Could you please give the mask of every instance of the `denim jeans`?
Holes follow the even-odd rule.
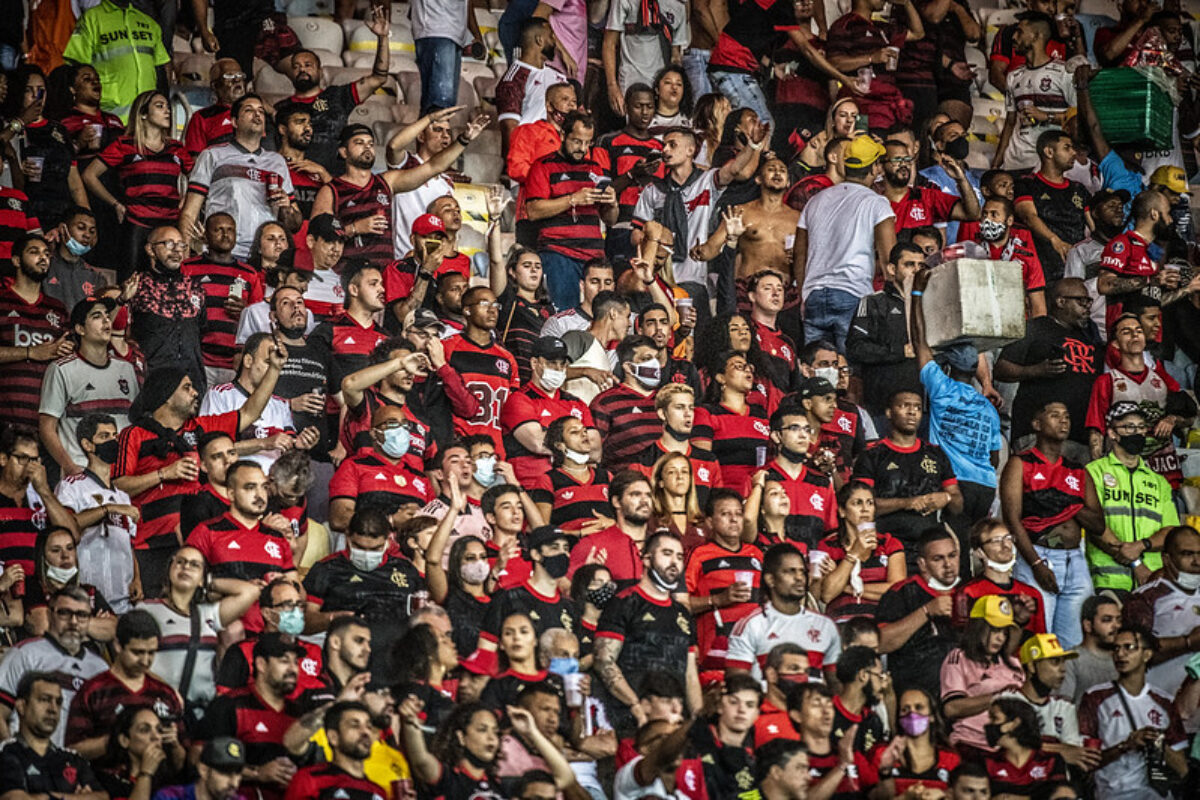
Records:
[[[558,312],[576,307],[580,301],[580,284],[583,274],[583,263],[554,251],[544,249],[539,252],[542,262],[546,286],[550,299]]]
[[[692,90],[692,96],[696,98],[713,91],[707,72],[711,50],[705,50],[689,48],[682,54],[682,65]]]
[[[859,298],[850,293],[836,289],[824,288],[815,290],[804,300],[804,340],[808,343],[823,339],[836,345],[838,352],[845,352],[845,342],[851,322],[859,303]]]
[[[416,59],[421,83],[421,97],[420,114],[425,115],[432,109],[444,109],[456,106],[462,56],[462,50],[456,41],[440,37],[427,37],[415,40]]]
[[[710,71],[708,75],[713,88],[729,100],[733,108],[748,108],[753,110],[765,124],[773,122],[762,87],[752,75],[734,72]]]
[[[1038,557],[1045,559],[1054,573],[1059,589],[1057,594],[1045,593],[1034,578],[1032,568],[1019,557],[1014,571],[1015,578],[1036,588],[1041,593],[1047,631],[1057,635],[1063,647],[1069,649],[1077,646],[1082,640],[1080,614],[1083,602],[1095,592],[1081,543],[1076,549],[1054,549],[1033,545]]]

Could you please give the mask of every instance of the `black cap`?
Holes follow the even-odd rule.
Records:
[[[566,345],[560,338],[553,336],[542,336],[534,342],[531,352],[531,357],[538,357],[553,360],[569,360],[568,351]]]
[[[551,544],[559,540],[563,540],[569,543],[573,540],[571,535],[560,529],[549,525],[545,525],[533,529],[528,535],[526,541],[527,549],[531,551],[539,548],[544,545]]]
[[[1120,200],[1122,204],[1128,204],[1131,199],[1131,195],[1127,190],[1119,189],[1104,188],[1094,194],[1089,201],[1089,205],[1093,208],[1115,198]]]
[[[200,757],[201,763],[222,772],[239,772],[246,766],[244,744],[239,739],[225,736],[220,736],[205,742]]]
[[[836,394],[836,388],[827,379],[820,377],[812,377],[802,382],[799,391],[800,399],[805,399],[832,394]]]
[[[255,643],[252,652],[252,657],[275,658],[282,657],[289,653],[294,653],[299,657],[305,656],[307,651],[294,636],[278,632],[262,633]]]
[[[327,241],[343,241],[347,238],[347,234],[339,219],[328,212],[314,216],[309,222],[308,233],[317,238]]]
[[[420,308],[415,311],[411,325],[420,328],[430,328],[435,327],[441,329],[442,323],[436,313],[427,308]]]
[[[107,313],[111,314],[117,308],[117,302],[114,298],[89,296],[75,304],[71,312],[70,321],[72,326],[84,324],[88,315],[97,304],[103,305]]]
[[[374,137],[374,133],[371,127],[360,123],[345,125],[341,131],[339,138],[340,145],[345,146],[355,135],[365,134]]]

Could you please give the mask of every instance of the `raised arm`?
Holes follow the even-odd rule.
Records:
[[[390,5],[373,5],[370,10],[366,27],[377,36],[376,51],[371,74],[362,78],[355,83],[354,87],[358,98],[364,100],[384,85],[387,79],[390,62]]]
[[[923,368],[928,363],[933,360],[933,354],[927,342],[925,330],[925,323],[922,300],[922,295],[928,284],[930,272],[929,268],[923,267],[914,277],[912,291],[910,314],[910,339],[917,356],[919,367]]]
[[[402,170],[389,170],[383,174],[384,179],[395,193],[407,192],[416,189],[435,176],[450,169],[469,144],[480,135],[491,120],[485,113],[472,118],[464,132],[457,137],[451,145],[426,162],[412,169]]]
[[[757,120],[749,136],[749,144],[740,151],[735,157],[719,168],[715,177],[716,186],[723,187],[727,186],[736,180],[749,180],[753,175],[758,165],[761,152],[770,130],[769,126]]]

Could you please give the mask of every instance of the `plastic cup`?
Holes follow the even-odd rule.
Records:
[[[584,675],[581,673],[574,673],[561,676],[564,685],[566,705],[569,707],[577,708],[582,706],[584,702],[584,696],[582,692],[582,682]]]
[[[33,156],[29,156],[24,159],[23,166],[23,170],[27,179],[32,182],[41,182],[43,176],[44,162],[44,157]]]
[[[884,48],[886,55],[885,69],[888,71],[895,71],[898,65],[898,60],[900,53],[900,48],[895,46],[889,46]]]
[[[755,572],[749,571],[740,571],[735,573],[735,582],[740,583],[748,587],[753,587]]]

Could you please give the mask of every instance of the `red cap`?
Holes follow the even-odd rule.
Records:
[[[430,213],[426,213],[418,217],[413,223],[411,233],[415,236],[427,236],[433,233],[445,233],[445,227],[443,222],[439,216]]]
[[[495,653],[478,649],[465,658],[459,660],[459,664],[465,671],[478,675],[486,675],[494,677],[497,672],[497,659]]]

